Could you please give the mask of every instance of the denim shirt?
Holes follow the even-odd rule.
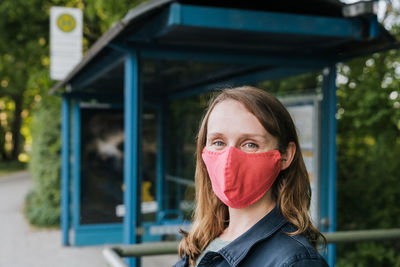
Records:
[[[326,262],[303,235],[288,236],[285,232],[293,232],[297,229],[285,220],[280,213],[277,207],[276,207],[242,235],[217,252],[207,252],[197,266],[200,267],[234,267],[238,266],[251,267],[276,266],[283,267],[295,266],[298,267],[306,267],[328,266]],[[173,267],[189,267],[188,255],[186,255],[176,263]]]

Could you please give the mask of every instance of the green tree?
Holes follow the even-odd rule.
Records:
[[[47,50],[43,39],[49,34],[42,28],[47,27],[48,22],[43,19],[42,11],[44,11],[39,4],[39,1],[25,1],[17,0],[15,1],[4,1],[0,2],[0,72],[0,98],[7,102],[12,102],[12,115],[7,117],[7,122],[12,138],[12,150],[8,157],[13,160],[17,160],[23,144],[22,137],[20,132],[23,121],[21,116],[24,109],[29,110],[29,104],[33,99],[24,99],[24,94],[27,89],[27,83],[31,70],[36,69],[40,66],[48,64],[45,60]],[[0,151],[2,151],[3,157],[6,157],[3,146]],[[1,135],[6,134],[4,127]]]
[[[0,124],[0,155],[2,160],[17,160],[23,146],[21,128],[24,122],[22,116],[29,117],[38,94],[44,94],[49,88],[40,88],[40,92],[29,92],[28,81],[31,76],[49,67],[49,12],[51,6],[77,7],[84,11],[84,49],[86,50],[116,21],[122,18],[129,9],[144,1],[131,1],[123,0],[119,1],[91,0],[2,0],[0,5],[0,100],[11,104],[12,109],[0,107],[0,112],[8,113],[13,112],[6,118],[7,126]],[[5,138],[8,133],[12,135],[12,150],[7,152],[5,146]]]
[[[400,224],[400,209],[397,201],[400,197],[399,175],[400,167],[397,162],[400,155],[400,127],[399,78],[400,70],[399,65],[400,51],[390,51],[383,53],[375,54],[369,57],[356,59],[340,67],[340,73],[345,77],[345,82],[339,85],[338,92],[338,180],[338,224],[339,230],[347,230],[381,228],[395,228]],[[340,265],[345,266],[400,266],[399,250],[400,242],[393,242],[361,244],[350,244],[339,247]],[[359,265],[353,265],[356,258]]]
[[[0,59],[0,120],[2,113],[6,114],[6,123],[0,123],[0,155],[2,160],[10,158],[17,159],[22,145],[21,134],[21,127],[25,130],[32,120],[32,135],[33,139],[30,168],[34,182],[34,188],[27,198],[26,213],[31,222],[38,225],[58,225],[60,212],[60,194],[59,190],[60,170],[60,112],[60,100],[56,97],[47,96],[48,91],[56,82],[49,80],[49,14],[51,6],[62,6],[79,8],[83,10],[84,28],[83,42],[85,51],[117,20],[121,19],[130,9],[143,1],[120,0],[118,1],[92,0],[4,0],[0,4]],[[10,132],[13,140],[12,151],[8,152],[6,148],[6,136],[10,136]]]
[[[400,223],[400,208],[397,203],[400,196],[400,166],[397,162],[400,155],[400,82],[400,50],[392,50],[353,60],[339,66],[340,83],[337,90],[338,103],[338,229],[345,230],[387,228],[396,228]],[[338,249],[338,266],[400,266],[400,241],[387,241],[385,242],[374,242],[340,245]],[[383,22],[393,35],[400,37],[400,28],[395,19],[399,13],[392,1],[387,1],[387,7]]]

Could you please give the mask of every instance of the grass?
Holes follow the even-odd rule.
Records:
[[[0,178],[12,173],[25,170],[27,169],[27,165],[28,164],[17,161],[9,161],[3,162],[5,161],[0,161]]]

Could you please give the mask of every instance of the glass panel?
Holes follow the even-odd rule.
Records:
[[[170,126],[168,130],[170,138],[168,142],[169,146],[169,166],[166,178],[169,191],[166,201],[168,204],[168,209],[174,211],[167,219],[177,219],[179,216],[186,220],[190,220],[194,205],[195,190],[194,185],[195,160],[196,144],[196,137],[201,117],[208,102],[209,96],[207,93],[196,97],[173,102],[170,106],[171,118]]]
[[[156,194],[156,174],[157,138],[157,119],[156,112],[152,110],[146,110],[143,115],[143,165],[142,173],[143,171],[142,190],[142,222],[152,222],[156,220],[157,205]]]
[[[90,224],[122,222],[124,213],[123,202],[124,126],[124,115],[122,109],[103,109],[92,107],[94,108],[82,108],[81,112],[82,116],[81,135],[81,187],[80,220],[80,224]],[[156,177],[157,127],[157,120],[155,112],[146,110],[143,115],[143,164],[142,205],[143,221],[155,221],[157,208],[157,203],[155,199]]]
[[[81,135],[81,184],[80,223],[85,224],[122,222],[122,217],[118,217],[116,213],[116,206],[123,202],[123,146],[124,137],[123,118],[123,110],[119,109],[82,108],[81,112],[82,116]]]

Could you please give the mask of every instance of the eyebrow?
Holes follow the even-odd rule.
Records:
[[[248,138],[254,138],[256,137],[261,138],[265,140],[267,137],[267,136],[259,134],[243,133],[245,134],[241,134],[241,137]],[[223,134],[218,132],[214,132],[206,135],[208,136],[206,137],[211,138],[222,137],[225,135]]]

